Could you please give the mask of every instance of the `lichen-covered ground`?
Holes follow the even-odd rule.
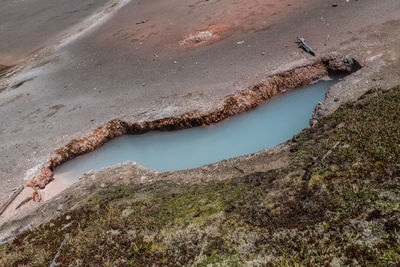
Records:
[[[63,240],[66,232],[70,234],[70,238],[61,250],[57,262],[73,266],[122,266],[167,265],[204,266],[211,264],[234,266],[241,265],[324,265],[400,265],[400,88],[394,88],[388,91],[373,90],[354,103],[345,104],[313,128],[304,130],[291,141],[291,163],[289,167],[262,173],[258,172],[222,182],[199,185],[179,185],[167,182],[159,182],[150,186],[114,187],[92,196],[71,211],[31,232],[27,231],[12,242],[0,247],[0,265],[18,265],[41,266],[49,265]]]

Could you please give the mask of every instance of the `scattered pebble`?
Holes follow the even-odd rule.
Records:
[[[329,33],[328,35],[327,33],[326,40],[325,47],[329,41],[330,37]]]
[[[136,25],[143,24],[147,22],[147,20],[143,20],[136,22]]]
[[[345,123],[342,122],[340,123],[335,127],[339,129],[340,129],[345,127]]]
[[[242,40],[240,41],[239,42],[238,40],[237,45],[240,45],[244,43],[246,41]]]

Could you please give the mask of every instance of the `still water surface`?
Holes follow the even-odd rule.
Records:
[[[263,149],[272,147],[291,138],[303,129],[309,126],[309,120],[316,104],[324,99],[327,89],[339,80],[320,81],[314,84],[285,93],[271,100],[265,104],[249,112],[238,115],[211,127],[201,127],[170,132],[152,132],[141,135],[127,135],[116,138],[95,151],[78,157],[61,165],[55,169],[55,178],[58,183],[62,183],[64,187],[76,182],[83,173],[127,161],[135,161],[149,168],[153,168],[159,171],[177,170],[197,167],[229,158],[253,153]]]

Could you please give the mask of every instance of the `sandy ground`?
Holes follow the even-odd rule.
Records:
[[[45,47],[62,35],[62,34],[67,33],[71,26],[80,22],[94,13],[105,5],[108,0],[89,0],[85,1],[75,0],[62,0],[58,1],[44,0],[32,0],[28,1],[20,0],[6,0],[0,2],[0,64],[7,65],[13,65],[24,61],[25,58]]]
[[[317,113],[323,115],[333,111],[340,103],[356,97],[369,87],[380,86],[387,87],[398,83],[400,79],[400,2],[396,0],[337,1],[340,5],[334,8],[329,1],[308,0],[298,1],[249,0],[245,1],[211,0],[131,1],[98,24],[85,24],[85,20],[106,5],[105,1],[94,2],[85,0],[63,7],[45,1],[1,3],[0,12],[13,11],[14,16],[0,16],[0,64],[12,65],[30,58],[39,47],[52,47],[43,57],[36,58],[22,70],[0,80],[0,205],[8,198],[11,189],[19,186],[42,164],[47,161],[55,149],[63,146],[74,138],[80,137],[111,119],[119,118],[129,121],[151,120],[195,110],[207,110],[217,107],[226,96],[255,84],[274,73],[313,61],[313,57],[299,50],[294,42],[297,35],[302,36],[317,51],[317,56],[335,53],[357,57],[365,66],[362,71],[346,79],[330,91],[325,102],[317,109]],[[57,16],[61,19],[48,23],[49,19]],[[76,29],[69,36],[68,29]]]

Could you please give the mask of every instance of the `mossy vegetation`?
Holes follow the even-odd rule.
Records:
[[[57,251],[66,233],[70,233],[70,238],[63,248],[57,261],[63,265],[80,266],[178,266],[233,266],[270,264],[280,266],[325,265],[360,265],[383,266],[400,265],[400,88],[394,88],[388,91],[373,90],[354,103],[345,104],[333,114],[323,119],[316,127],[305,130],[294,138],[291,146],[292,162],[288,168],[248,174],[222,182],[199,185],[179,185],[168,182],[161,182],[145,187],[136,186],[114,187],[92,196],[78,207],[31,232],[27,231],[12,242],[0,247],[0,265],[13,266],[21,265],[38,266],[49,265]]]

